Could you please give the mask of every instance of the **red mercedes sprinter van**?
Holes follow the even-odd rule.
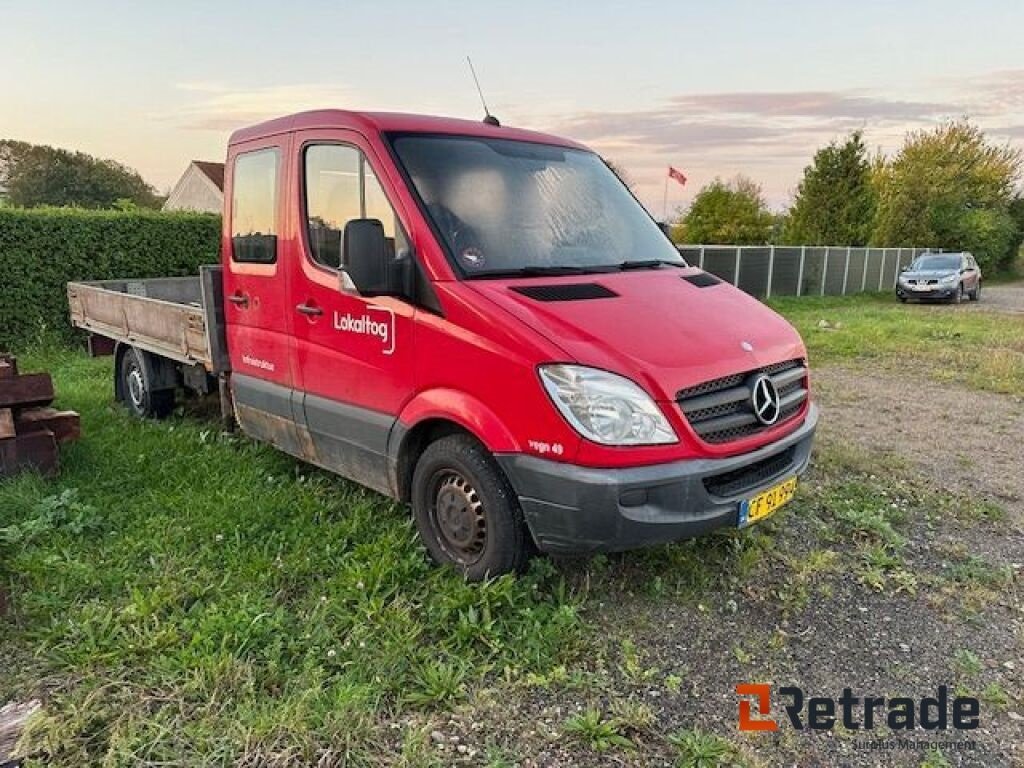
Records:
[[[242,430],[295,456],[409,503],[429,554],[474,579],[518,569],[535,549],[556,553],[624,550],[760,521],[792,497],[797,477],[808,464],[817,413],[810,399],[806,350],[797,332],[775,311],[684,261],[669,239],[597,154],[567,139],[490,124],[430,117],[324,110],[275,119],[234,133],[227,153],[221,288],[206,314],[210,339],[222,338],[224,364],[201,374],[219,383]],[[118,395],[143,415],[156,409],[174,387],[196,383],[196,361],[145,342],[143,332],[118,338]],[[85,311],[75,315],[76,323],[101,333]]]

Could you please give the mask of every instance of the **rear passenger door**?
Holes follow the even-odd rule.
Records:
[[[282,260],[281,242],[284,231],[288,139],[276,137],[230,148],[228,158],[225,189],[226,213],[223,231],[225,320],[232,374],[231,381],[236,417],[244,432],[294,455],[303,456],[295,424],[292,316],[288,306],[288,270]]]
[[[401,408],[414,390],[413,346],[415,307],[398,297],[360,296],[343,271],[342,236],[347,222],[361,218],[380,219],[389,242],[389,258],[408,249],[407,227],[391,202],[395,197],[369,145],[357,133],[339,130],[307,135],[297,142],[299,197],[296,267],[292,272],[291,297],[296,353],[297,387],[302,391],[304,420],[318,464],[380,491],[388,492],[387,440]]]

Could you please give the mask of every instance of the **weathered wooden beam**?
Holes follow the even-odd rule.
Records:
[[[9,355],[0,355],[0,379],[12,378],[17,375],[17,359]]]
[[[59,456],[56,439],[49,429],[14,437],[0,442],[0,477],[10,477],[22,471],[33,469],[47,476],[54,476],[59,471]]]
[[[14,427],[17,434],[25,434],[48,430],[52,432],[58,444],[70,442],[79,439],[81,432],[79,414],[73,411],[59,411],[55,409],[46,407],[20,410],[14,420]]]
[[[37,700],[25,703],[11,702],[0,707],[0,766],[15,765],[19,764],[21,760],[15,761],[12,756],[17,743],[28,721],[40,708],[40,704]]]
[[[48,405],[54,400],[54,390],[50,373],[37,373],[16,376],[0,380],[0,408],[43,406]]]
[[[89,334],[87,342],[89,357],[95,357],[110,356],[114,354],[116,343],[113,339],[95,334]]]
[[[5,439],[14,437],[16,433],[13,412],[10,408],[0,409],[0,439]]]

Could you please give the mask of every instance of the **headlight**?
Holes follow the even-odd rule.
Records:
[[[950,284],[957,282],[959,279],[959,275],[955,274],[951,274],[946,276],[941,279],[941,283]]]
[[[604,371],[582,366],[558,364],[542,366],[539,371],[544,387],[560,412],[581,435],[595,442],[606,445],[638,445],[675,443],[678,438],[662,412],[648,394],[629,379]]]

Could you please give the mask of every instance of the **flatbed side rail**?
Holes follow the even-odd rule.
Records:
[[[69,283],[67,289],[72,324],[80,328],[188,365],[201,365],[212,374],[214,365],[203,300],[203,292],[199,277],[189,278],[162,278],[147,280],[118,280]]]

